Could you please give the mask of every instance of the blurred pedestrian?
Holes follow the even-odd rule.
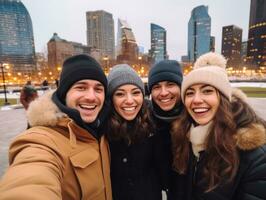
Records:
[[[20,101],[23,106],[27,111],[28,108],[30,103],[38,97],[38,93],[36,88],[30,84],[26,84],[22,89],[20,93]]]

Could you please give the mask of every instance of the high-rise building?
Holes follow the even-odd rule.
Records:
[[[241,48],[241,53],[240,54],[242,59],[246,59],[247,51],[247,46],[248,42],[246,41],[242,41]]]
[[[212,36],[210,38],[210,51],[215,52],[215,38],[216,37]]]
[[[35,53],[35,49],[32,24],[31,18],[27,10],[23,4],[20,0],[0,0],[0,61],[10,64],[12,67],[12,71],[16,72],[29,73],[36,69]]]
[[[242,29],[234,25],[229,25],[231,26],[224,26],[222,30],[222,53],[225,57],[227,60],[227,66],[230,67],[236,68],[240,67],[241,61],[241,54],[242,34]]]
[[[211,29],[211,19],[208,13],[208,7],[203,5],[196,7],[192,10],[190,19],[188,23],[188,55],[189,61],[193,62],[201,55],[205,53],[210,51],[211,35],[210,37]]]
[[[166,41],[166,30],[162,27],[153,23],[152,22],[150,26],[151,32],[151,49],[150,51],[152,63],[155,63],[159,61],[163,60],[167,58]]]
[[[121,19],[118,19],[118,24],[117,43],[117,59],[118,61],[129,62],[134,62],[137,60],[138,56],[138,47],[136,42],[135,37],[132,31],[132,30],[126,21]]]
[[[99,50],[101,56],[103,57],[107,57],[110,59],[114,59],[115,55],[114,38],[114,22],[112,14],[102,10],[97,10],[99,11],[90,11],[86,12],[87,30],[87,44],[88,46]]]
[[[266,67],[266,1],[264,0],[251,0],[250,8],[249,29],[248,37],[247,58],[247,62],[251,65],[256,68],[261,67]]]

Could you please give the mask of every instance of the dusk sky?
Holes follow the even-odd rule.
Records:
[[[209,14],[211,18],[211,35],[215,36],[216,48],[216,52],[221,52],[221,46],[222,26],[235,25],[243,29],[243,40],[247,40],[248,34],[250,0],[44,0],[21,0],[28,10],[32,20],[36,51],[43,52],[47,51],[47,43],[55,31],[60,37],[69,41],[79,42],[83,44],[87,44],[86,37],[86,11],[104,10],[113,14],[115,26],[115,36],[117,32],[117,19],[120,18],[126,20],[133,30],[138,45],[143,46],[146,53],[150,48],[150,23],[155,23],[165,28],[167,32],[167,49],[170,59],[175,59],[180,60],[181,56],[187,54],[187,34],[188,22],[193,8],[200,5],[205,5],[209,7]]]

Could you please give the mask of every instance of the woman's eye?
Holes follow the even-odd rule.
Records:
[[[184,94],[187,96],[192,96],[194,93],[195,92],[189,91]]]
[[[134,90],[133,95],[138,95],[142,92],[140,91],[135,91]]]
[[[214,90],[212,89],[204,89],[203,92],[205,94],[210,94],[214,92]]]
[[[124,94],[125,93],[116,92],[118,93],[113,94],[118,97],[122,97]]]

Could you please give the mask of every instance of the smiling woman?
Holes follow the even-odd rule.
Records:
[[[111,176],[113,199],[118,200],[132,199],[133,200],[162,200],[161,189],[161,184],[159,181],[157,162],[156,164],[154,157],[155,148],[160,148],[160,146],[155,143],[153,125],[151,121],[150,113],[144,100],[145,91],[144,90],[144,85],[137,73],[128,65],[122,64],[113,67],[108,77],[108,95],[112,103],[113,108],[109,118],[107,130],[105,131],[109,140],[111,156]]]
[[[266,191],[263,189],[266,185],[266,122],[254,113],[252,108],[247,104],[245,95],[240,90],[231,88],[225,69],[226,65],[226,61],[222,55],[211,53],[207,53],[199,58],[196,62],[192,71],[185,76],[181,90],[181,96],[184,103],[185,107],[180,119],[173,122],[172,136],[173,140],[173,151],[174,155],[173,164],[176,172],[173,176],[173,184],[170,189],[170,195],[171,199],[186,199],[184,200],[199,199],[211,200],[215,198],[219,200],[248,199],[266,199]]]

